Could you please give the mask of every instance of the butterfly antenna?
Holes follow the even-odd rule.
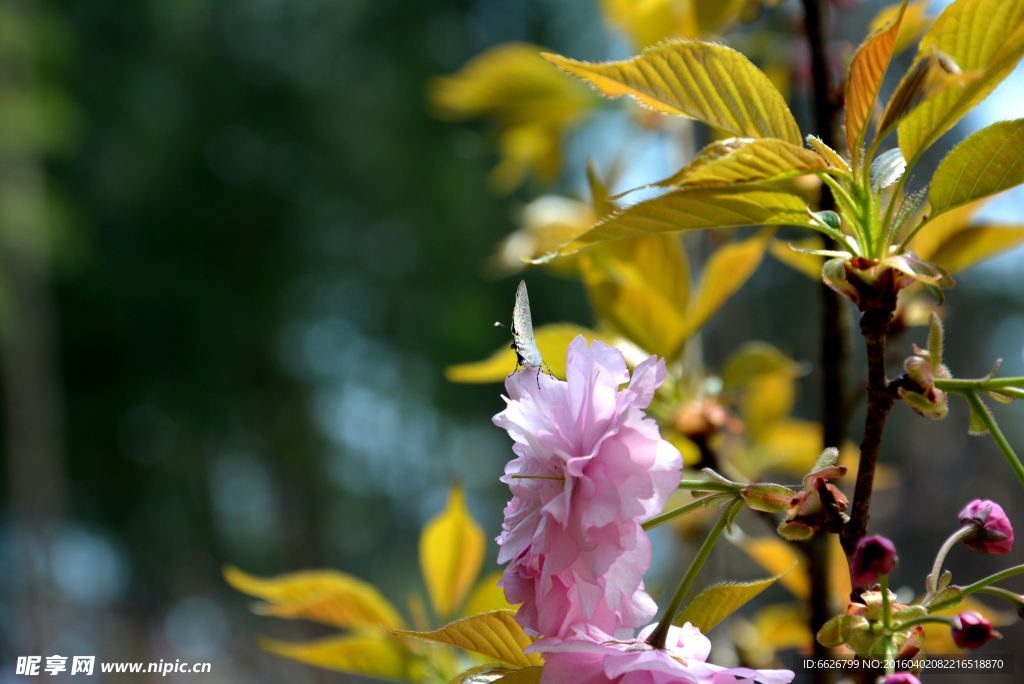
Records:
[[[500,322],[495,322],[493,326],[498,327],[505,328],[507,331],[508,327],[506,325]]]

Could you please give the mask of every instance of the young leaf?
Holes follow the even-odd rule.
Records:
[[[952,608],[960,604],[963,600],[963,592],[958,586],[949,586],[931,597],[926,599],[923,604],[927,609],[929,613],[934,613]]]
[[[384,636],[357,635],[331,637],[311,642],[294,643],[268,639],[259,640],[259,646],[268,652],[318,667],[381,679],[414,682],[422,681],[423,675],[420,665],[409,650],[394,640]]]
[[[895,148],[878,156],[871,165],[870,172],[870,185],[872,190],[876,192],[896,182],[903,174],[906,167],[906,162],[899,148]]]
[[[687,338],[696,332],[713,316],[729,297],[737,291],[753,273],[762,260],[769,239],[774,231],[766,228],[753,237],[741,242],[725,245],[714,252],[708,260],[695,294],[686,313],[683,337]]]
[[[846,134],[848,149],[852,158],[856,159],[860,152],[880,88],[895,48],[907,2],[903,1],[897,13],[884,25],[867,38],[862,44],[855,55],[849,71],[846,102]]]
[[[268,602],[254,605],[253,612],[285,618],[305,619],[343,628],[375,628],[379,626],[401,628],[405,626],[405,622],[397,611],[373,585],[341,572],[333,571],[303,571],[266,579],[250,575],[232,566],[224,568],[224,576],[228,583],[240,592],[263,599]]]
[[[393,635],[413,638],[447,644],[475,652],[514,665],[525,667],[542,664],[541,656],[537,654],[525,654],[524,651],[533,641],[515,620],[515,612],[508,610],[503,610],[467,618],[454,622],[441,629],[431,632],[414,632],[398,630],[387,630]]]
[[[421,568],[431,602],[437,615],[442,618],[449,617],[462,602],[478,575],[484,559],[485,543],[484,533],[468,511],[461,486],[452,486],[445,510],[427,524],[420,537],[419,552]]]
[[[797,196],[787,193],[745,188],[684,188],[632,206],[595,226],[572,243],[563,248],[563,253],[570,253],[587,244],[636,236],[710,228],[762,225],[795,225],[820,230],[820,226],[809,219],[806,202]]]
[[[899,54],[914,44],[931,24],[933,20],[927,13],[931,0],[917,0],[906,5],[902,20],[900,29],[893,52],[894,56]],[[881,10],[872,20],[868,29],[873,33],[879,30],[896,16],[904,7],[899,4],[894,4]]]
[[[1024,52],[1024,0],[958,0],[944,10],[922,40],[919,50],[919,58],[936,50],[950,57],[963,73],[976,72],[978,76],[962,87],[950,87],[927,99],[899,124],[899,144],[906,159],[913,160],[991,92],[1012,70]]]
[[[783,240],[774,239],[769,243],[768,250],[771,255],[791,268],[805,275],[815,281],[820,282],[822,275],[822,270],[824,259],[819,256],[797,250],[821,250],[825,245],[821,238],[814,236],[789,243]]]
[[[545,59],[574,75],[590,82],[606,95],[615,97],[628,94],[657,111],[690,117],[739,137],[756,138],[778,138],[797,146],[802,143],[799,129],[783,97],[765,75],[740,53],[725,46],[693,40],[682,40],[652,48],[629,60],[605,63],[582,62],[551,54],[544,53]]]
[[[951,274],[955,274],[999,254],[1017,247],[1024,241],[1024,226],[982,225],[965,229],[955,234],[942,244],[928,260],[946,269]]]
[[[728,583],[718,584],[706,589],[691,602],[674,620],[675,625],[682,625],[688,622],[705,634],[723,620],[788,573],[789,569],[784,573],[760,581],[743,583]]]
[[[806,143],[823,157],[829,165],[838,170],[845,172],[849,171],[849,167],[846,161],[834,150],[818,138],[809,134],[806,138]]]
[[[578,335],[583,335],[589,342],[598,339],[611,343],[615,342],[613,338],[573,324],[560,323],[540,326],[535,329],[535,340],[539,350],[554,375],[560,379],[565,379],[565,356],[569,343]],[[450,382],[463,383],[482,383],[503,382],[507,376],[516,369],[516,354],[505,345],[486,360],[450,366],[445,371],[445,376]]]
[[[826,170],[830,167],[823,158],[815,152],[781,140],[770,138],[755,139],[749,138],[731,138],[710,143],[685,167],[671,177],[657,183],[658,186],[702,186],[733,185],[785,179]]]
[[[997,193],[1024,182],[1024,118],[1010,121],[999,122],[974,133],[954,148],[939,165],[930,183],[929,196],[933,217],[961,205]]]
[[[912,113],[923,102],[956,85],[960,85],[977,77],[978,73],[974,72],[965,75],[951,58],[933,49],[917,60],[902,78],[884,111],[878,129],[880,135],[884,136],[897,124]]]

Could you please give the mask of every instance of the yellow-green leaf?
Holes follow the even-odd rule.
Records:
[[[309,642],[297,643],[266,639],[261,639],[258,644],[268,652],[318,667],[382,679],[415,682],[423,681],[422,667],[405,646],[386,636],[345,635]]]
[[[764,375],[779,373],[796,377],[804,373],[803,367],[775,347],[765,342],[753,341],[746,343],[726,361],[721,372],[722,392],[733,392],[747,385],[751,380]]]
[[[545,58],[565,70],[592,83],[604,94],[615,97],[628,94],[657,111],[691,117],[736,136],[754,138],[778,138],[799,146],[801,137],[798,127],[782,96],[766,76],[739,52],[721,45],[692,40],[671,42],[645,51],[640,56],[624,61],[604,63],[582,62],[551,54],[544,54]]]
[[[820,250],[824,248],[824,243],[822,239],[814,236],[790,242],[782,240],[773,239],[768,246],[769,253],[778,260],[815,281],[821,281],[824,257],[794,250],[791,245],[804,250]]]
[[[721,31],[737,20],[748,0],[716,0],[712,2],[697,2],[690,0],[601,0],[600,7],[605,20],[621,29],[641,48],[656,44],[673,37],[694,38]]]
[[[672,176],[656,184],[660,186],[679,186],[686,187],[731,185],[778,180],[824,171],[830,167],[821,156],[811,150],[775,138],[730,138],[713,142],[704,148],[688,165]]]
[[[684,337],[689,337],[701,328],[712,317],[731,295],[741,287],[753,273],[762,260],[769,240],[774,231],[767,229],[744,241],[725,245],[714,252],[707,261],[695,294],[687,311],[684,332]]]
[[[812,135],[808,135],[806,139],[807,144],[822,156],[830,166],[838,170],[845,172],[849,171],[849,167],[846,161],[834,150],[818,138]]]
[[[451,645],[485,655],[507,663],[524,667],[543,664],[539,654],[527,654],[523,652],[533,641],[515,620],[515,612],[508,610],[504,610],[462,619],[452,623],[441,629],[431,632],[415,632],[396,630],[388,630],[391,634]]]
[[[964,229],[954,235],[933,254],[929,261],[943,267],[951,274],[955,274],[992,257],[1020,246],[1024,240],[1024,226],[981,225]]]
[[[683,188],[635,205],[595,225],[592,229],[564,248],[562,252],[571,252],[586,244],[637,236],[712,228],[760,225],[793,225],[819,229],[818,225],[810,221],[804,200],[795,195],[758,189],[722,187],[718,188]]]
[[[854,160],[858,157],[883,79],[894,51],[907,1],[904,0],[899,9],[889,21],[871,34],[862,44],[855,55],[849,72],[846,102],[846,134],[848,150]]]
[[[689,296],[689,267],[686,255],[678,236],[664,234],[648,236],[596,245],[579,253],[578,269],[594,308],[602,318],[643,349],[670,359],[674,358],[685,338],[684,312]]]
[[[463,492],[460,486],[452,486],[445,510],[427,524],[420,537],[419,552],[421,568],[431,602],[435,612],[441,618],[449,617],[462,602],[478,575],[483,562],[485,550],[485,537],[483,531],[472,517],[466,506]]]
[[[1024,118],[1010,121],[999,122],[974,133],[954,148],[940,163],[931,181],[929,195],[933,216],[978,199],[997,193],[1024,182]]]
[[[730,615],[785,575],[795,566],[795,564],[783,573],[770,578],[754,582],[722,583],[707,588],[691,602],[674,620],[675,624],[680,625],[689,622],[705,634]]]
[[[398,612],[373,585],[341,572],[333,571],[306,571],[288,574],[268,579],[252,576],[232,566],[224,568],[224,575],[229,584],[239,591],[266,600],[253,607],[254,612],[285,618],[300,618],[344,628],[370,628],[380,626],[395,628],[405,627],[405,623]]]
[[[542,667],[538,666],[532,666],[530,667],[522,668],[512,671],[494,682],[493,684],[538,684],[542,674]]]
[[[502,571],[498,570],[487,575],[481,579],[467,601],[463,611],[463,616],[470,616],[502,610],[514,610],[515,608],[507,602],[503,589],[497,585],[502,575]]]
[[[810,595],[810,580],[805,567],[800,562],[801,556],[795,546],[776,536],[771,537],[743,538],[738,543],[739,547],[766,570],[779,576],[781,584],[799,599],[808,599]]]
[[[1024,0],[958,0],[943,11],[921,41],[918,55],[919,59],[937,50],[951,58],[962,72],[979,71],[978,76],[964,87],[955,86],[945,89],[921,104],[899,124],[899,145],[907,162],[914,162],[920,154],[993,90],[1012,70],[1024,52]]]
[[[918,40],[931,24],[933,20],[927,13],[932,0],[917,0],[906,5],[900,29],[893,52],[898,55],[918,41]],[[902,8],[902,4],[894,4],[879,11],[869,25],[869,31],[874,33],[895,17]]]
[[[578,335],[583,335],[589,343],[595,340],[600,340],[610,343],[614,342],[614,338],[574,324],[559,323],[545,325],[535,328],[535,340],[545,362],[557,378],[565,380],[565,358],[569,343]],[[482,361],[450,366],[445,370],[445,376],[450,382],[465,383],[484,383],[501,382],[516,369],[516,357],[514,352],[506,346],[497,351],[490,357]]]
[[[980,71],[974,71],[964,74],[952,59],[933,48],[929,53],[919,58],[903,76],[883,112],[879,126],[879,134],[884,136],[906,117],[912,114],[923,103],[956,86],[961,86],[978,78]]]

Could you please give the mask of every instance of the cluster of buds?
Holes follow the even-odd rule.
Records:
[[[861,602],[850,602],[844,615],[837,616],[828,621],[818,633],[818,642],[829,647],[837,647],[844,644],[863,657],[883,655],[886,644],[883,612],[884,608],[882,588],[876,586],[860,595]],[[896,603],[896,595],[887,590],[892,622],[891,637],[898,659],[910,660],[919,655],[925,636],[924,628],[919,624],[904,630],[899,629],[901,625],[926,616],[928,610],[921,606],[908,606]]]
[[[910,252],[899,255],[891,255],[880,260],[857,256],[835,258],[827,261],[823,269],[823,275],[826,285],[852,301],[862,313],[871,310],[891,312],[895,310],[898,292],[918,280],[938,292],[939,287],[948,288],[953,286],[953,280],[945,270],[938,266],[922,260]]]
[[[949,371],[942,363],[943,329],[938,315],[933,312],[930,317],[928,350],[923,350],[913,344],[914,355],[907,359],[904,366],[907,377],[914,386],[911,390],[903,386],[898,387],[899,396],[915,411],[921,415],[937,419],[943,418],[948,413],[948,402],[946,393],[935,387],[934,380],[939,379],[948,379],[952,377]]]
[[[1001,506],[989,500],[974,500],[965,507],[959,515],[960,528],[970,528],[971,532],[960,539],[970,548],[984,554],[1005,554],[1011,551],[1014,538],[1012,527],[1009,520]]]
[[[787,518],[778,528],[778,533],[788,540],[801,540],[810,538],[817,529],[832,533],[838,533],[849,519],[845,512],[849,502],[845,495],[828,481],[844,476],[847,471],[846,466],[835,465],[838,455],[838,449],[828,448],[819,458],[814,470],[805,476],[803,490],[794,494],[786,506]]]

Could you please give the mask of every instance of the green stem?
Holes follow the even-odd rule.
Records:
[[[705,540],[681,581],[662,618],[655,629],[647,639],[647,643],[656,648],[664,649],[669,631],[687,593],[704,563],[710,555],[712,549],[726,527],[734,507],[742,505],[742,500],[738,496],[732,503],[727,506]]]
[[[985,587],[978,590],[977,593],[984,593],[1001,598],[1011,603],[1019,614],[1024,613],[1024,597],[1002,588],[996,587]]]
[[[997,425],[995,421],[974,391],[963,392],[974,412],[980,416],[1003,453],[1020,482],[1024,487],[1024,466],[1016,455]]]
[[[936,623],[950,625],[952,624],[953,619],[949,617],[937,616],[926,616],[909,621],[900,625],[899,630],[904,632],[916,626],[931,623]]]
[[[935,591],[937,591],[939,579],[940,579],[942,566],[945,558],[954,545],[968,535],[975,531],[971,526],[966,526],[961,528],[946,540],[940,549],[935,559],[931,575],[934,583]]]
[[[901,254],[905,252],[910,242],[923,227],[928,224],[932,217],[930,216],[921,221],[918,225],[914,227],[908,235],[901,242],[897,251],[897,253]]]
[[[704,497],[651,518],[642,524],[642,528],[647,531],[670,521],[675,518],[685,515],[704,507],[709,500],[721,494],[715,493]]]
[[[893,193],[883,221],[881,225],[880,235],[889,235],[892,216],[902,192],[903,188],[911,174],[912,169],[918,160],[920,153],[913,159],[908,161],[903,173]],[[883,253],[880,258],[886,256]],[[883,243],[883,251],[885,251]]]
[[[995,390],[1011,387],[1020,386],[1024,386],[1024,377],[1004,377],[1002,378],[978,379],[937,379],[933,382],[937,388],[948,391],[972,390],[976,391]]]
[[[729,492],[736,491],[743,486],[738,487],[719,482],[704,480],[682,480],[678,486],[678,489],[685,490],[713,491],[720,492]]]
[[[964,596],[977,592],[991,584],[1016,575],[1024,573],[1024,565],[1019,565],[995,574],[962,588],[962,592]]]
[[[879,574],[879,581],[881,586],[882,604],[882,611],[883,625],[887,631],[891,631],[891,606],[888,588],[888,576],[885,574]]]

